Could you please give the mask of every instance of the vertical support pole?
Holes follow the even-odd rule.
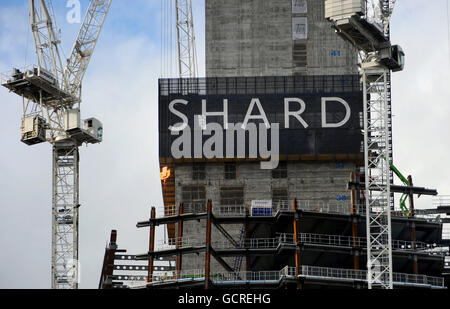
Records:
[[[194,27],[192,7],[192,0],[175,0],[176,9],[177,33],[178,48],[179,70],[179,77],[189,77],[193,78],[197,77],[197,58]]]
[[[78,266],[79,260],[79,206],[80,208],[79,199],[79,166],[80,158],[78,146],[73,148],[74,168],[74,189],[73,194],[74,194],[73,198],[74,228],[74,235],[73,246],[74,250],[73,255],[74,279],[73,289],[78,289],[79,275],[79,264]]]
[[[52,289],[57,289],[58,287],[57,279],[58,273],[58,268],[56,264],[57,250],[57,235],[58,231],[57,226],[57,219],[58,211],[57,206],[58,192],[57,188],[58,180],[58,152],[55,146],[53,149],[53,160],[52,183],[52,267],[52,278],[51,276],[52,284]]]
[[[352,240],[353,254],[354,266],[354,270],[359,270],[359,252],[357,240],[358,236],[358,220],[357,215],[356,194],[356,190],[352,188],[351,193],[351,209],[352,231]],[[351,181],[355,183],[355,174],[353,171],[351,174]]]
[[[413,256],[413,274],[417,275],[419,274],[418,263],[416,252],[417,248],[416,241],[416,227],[414,222],[412,222],[411,225],[411,239],[414,253]]]
[[[415,253],[416,253],[417,247],[416,240],[417,242],[416,235],[416,227],[414,222],[412,222],[411,225],[411,239],[414,253],[413,257],[413,273],[417,275],[419,273],[417,256]],[[411,193],[409,196],[409,201],[410,217],[414,218],[415,216],[414,199],[414,195]],[[408,186],[411,187],[413,186],[413,182],[411,174],[409,177],[408,175]]]
[[[249,221],[248,219],[249,217],[249,209],[246,209],[246,214],[245,231],[245,238],[246,240],[250,239]],[[250,270],[250,256],[247,250],[246,259],[246,271],[249,272]]]
[[[176,247],[178,249],[181,247],[183,239],[183,222],[180,218],[180,221],[178,221],[178,229]],[[178,252],[177,257],[177,269],[176,278],[180,278],[182,269],[182,254]],[[181,203],[179,206],[178,216],[181,217],[184,211],[184,205]]]
[[[148,271],[148,275],[147,282],[152,282],[153,280],[154,263],[154,259],[155,239],[155,232],[156,228],[154,222],[155,217],[156,219],[156,211],[155,207],[152,207],[150,220],[151,222],[150,226],[149,247],[149,252]]]
[[[297,288],[298,289],[302,289],[302,285],[300,282],[301,268],[300,254],[299,233],[298,229],[299,227],[299,216],[297,212],[297,199],[294,199],[293,205],[294,215],[293,229],[294,231],[294,240],[296,245],[295,256],[296,277],[298,281]]]
[[[100,281],[99,285],[99,289],[113,289],[112,281],[113,271],[114,273],[115,254],[117,250],[117,233],[116,229],[111,231],[110,241],[109,245],[106,247],[103,267]]]
[[[414,194],[411,193],[409,196],[410,215],[411,217],[415,217],[414,199]],[[409,177],[408,175],[408,185],[409,187],[413,187],[413,182],[411,174]]]
[[[79,222],[79,157],[78,146],[72,143],[59,143],[53,147],[53,173],[52,210],[52,289],[77,289],[79,280],[78,275],[78,246],[79,238],[78,234]]]
[[[211,230],[212,224],[211,226],[212,220],[212,203],[210,199],[207,204],[207,212],[206,233],[206,242],[205,263],[205,288],[206,290],[210,288],[210,270],[211,248]]]
[[[389,108],[390,100],[390,71],[382,67],[365,69],[363,64],[362,76],[363,84],[364,116],[364,149],[365,153],[366,215],[367,247],[368,288],[393,289],[392,241],[391,211],[392,201],[390,186],[391,173],[388,161],[391,157],[390,140],[389,142],[390,130]]]

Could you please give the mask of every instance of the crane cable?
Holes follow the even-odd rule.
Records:
[[[449,66],[450,64],[450,14],[449,10],[450,6],[449,4],[450,0],[447,0],[446,2],[446,6],[447,24],[447,37],[448,43],[449,61]]]
[[[162,78],[166,78],[173,74],[174,53],[173,52],[173,43],[174,38],[173,33],[174,10],[173,0],[161,0],[161,44],[160,48],[161,52],[160,75]]]

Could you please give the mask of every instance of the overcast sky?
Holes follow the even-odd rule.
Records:
[[[137,230],[135,223],[149,218],[150,205],[163,205],[159,177],[157,118],[157,80],[161,72],[161,0],[114,0],[98,45],[84,81],[83,92],[82,119],[95,117],[103,121],[105,138],[102,144],[81,148],[80,181],[80,198],[81,202],[80,235],[81,288],[97,288],[105,245],[112,229],[119,229],[118,244],[133,253],[145,253],[149,229]],[[441,194],[450,194],[450,164],[447,159],[449,155],[450,111],[450,60],[447,12],[447,0],[399,0],[392,22],[392,41],[401,45],[406,53],[407,65],[405,71],[394,74],[393,88],[394,138],[394,159],[397,166],[403,173],[413,175],[415,185],[438,189]],[[0,288],[50,288],[51,238],[51,146],[46,144],[29,147],[20,142],[21,99],[0,87],[0,105],[2,109],[0,125]],[[2,0],[0,4],[0,72],[36,62],[28,21],[28,0]],[[66,22],[66,0],[54,0],[57,25],[61,28],[64,54],[68,55],[80,25]],[[201,72],[204,72],[204,0],[193,0]],[[431,207],[432,199],[422,197],[417,202],[419,207]],[[89,1],[81,0],[83,15]]]

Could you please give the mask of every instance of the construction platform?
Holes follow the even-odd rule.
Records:
[[[213,207],[210,200],[206,208],[201,209],[184,205],[165,212],[163,216],[156,217],[156,209],[152,209],[150,220],[137,223],[138,228],[150,227],[150,238],[149,251],[145,254],[128,256],[130,265],[128,269],[115,263],[123,259],[123,250],[117,250],[116,239],[112,241],[106,252],[100,288],[267,288],[271,289],[288,288],[367,288],[366,253],[366,237],[365,208],[361,206],[345,207],[335,205],[289,202],[279,203],[270,216],[251,216],[247,207]],[[405,217],[403,213],[393,213],[392,225],[394,282],[394,288],[445,289],[449,286],[445,279],[450,269],[449,256],[450,239],[443,239],[443,219],[435,215],[446,213],[444,208],[424,211],[416,210],[414,217]],[[205,238],[197,239],[182,237],[169,240],[156,247],[154,238],[156,225],[175,224],[179,231],[184,222],[206,220]],[[183,255],[196,254],[205,258],[205,269],[181,269]],[[223,227],[230,224],[244,224],[246,237],[235,241]],[[162,273],[153,263],[162,259],[175,261],[176,270]],[[211,256],[224,268],[222,272],[211,272]],[[226,239],[214,240],[211,231],[214,226]],[[236,261],[246,260],[246,270],[236,267]],[[235,265],[228,264],[226,258],[235,258]]]

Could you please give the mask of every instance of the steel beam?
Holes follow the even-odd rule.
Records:
[[[153,281],[154,261],[154,257],[153,255],[155,247],[155,229],[156,229],[154,225],[153,224],[150,228],[149,243],[149,253],[153,254],[149,254],[148,263],[148,273],[147,282],[151,282]],[[155,207],[152,207],[151,212],[151,220],[155,219],[156,215],[156,211]]]
[[[437,190],[433,189],[429,189],[421,187],[412,187],[395,185],[391,185],[390,188],[391,193],[411,194],[420,195],[433,196],[437,196],[438,194]],[[366,185],[365,183],[353,182],[349,182],[348,185],[348,189],[364,190],[364,189]],[[381,188],[374,188],[373,191],[375,191],[379,192]]]
[[[357,245],[358,231],[358,217],[356,211],[357,207],[356,196],[356,190],[353,188],[351,191],[351,209],[352,231],[352,241],[354,270],[359,270],[359,256],[360,254],[359,249]],[[355,174],[353,171],[351,174],[351,178],[352,182],[355,181]]]
[[[296,277],[296,278],[300,278],[301,274],[301,268],[300,253],[299,234],[299,229],[298,231],[299,225],[299,216],[297,212],[297,199],[294,199],[293,203],[294,217],[293,227],[294,233],[294,240],[296,245],[295,256]],[[298,281],[297,288],[298,289],[302,289],[302,284]]]
[[[183,234],[183,221],[182,220],[178,222],[178,229],[177,238],[176,249],[179,249],[180,245],[180,241],[182,244]],[[183,254],[179,253],[177,255],[177,260],[176,264],[177,270],[176,276],[178,279],[180,275],[182,270],[182,255]],[[179,207],[178,215],[181,216],[182,216],[184,209],[184,205],[181,203]]]
[[[117,237],[117,230],[112,230],[110,238],[110,242],[107,248],[106,247],[103,265],[102,272],[99,285],[99,289],[113,289],[112,281],[109,279],[113,276],[113,272],[115,268],[114,264],[115,260],[115,254],[117,250],[117,243],[116,245]]]
[[[210,273],[211,251],[211,241],[212,219],[212,203],[210,199],[207,204],[207,212],[206,233],[206,242],[205,263],[205,289],[209,289],[210,287]]]
[[[250,239],[251,236],[249,223],[247,220],[244,224],[245,232],[245,239]],[[250,271],[250,265],[251,261],[250,256],[249,254],[246,254],[246,271]],[[246,217],[250,216],[249,215],[249,210],[247,207],[246,212]]]

